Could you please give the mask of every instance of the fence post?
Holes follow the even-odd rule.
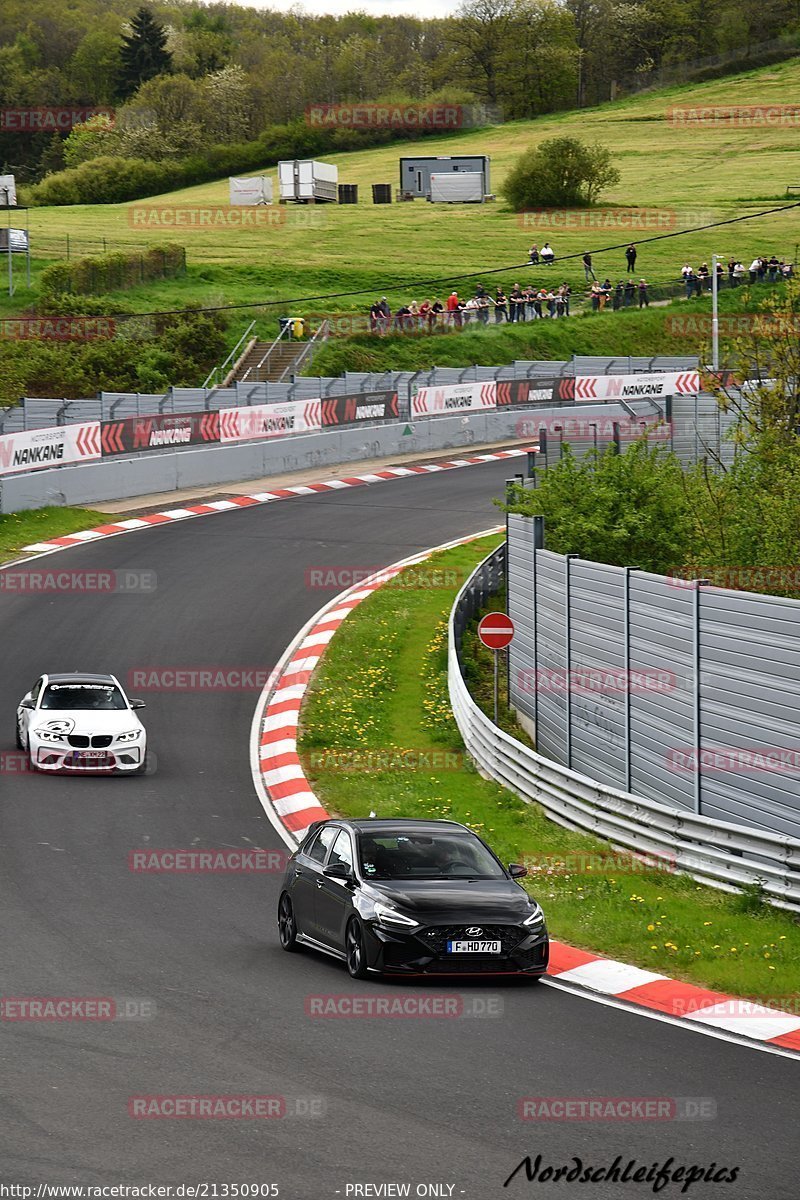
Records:
[[[566,751],[567,767],[572,768],[572,729],[571,656],[571,560],[579,555],[573,553],[565,555],[565,687],[566,709]]]
[[[702,815],[702,783],[701,760],[702,720],[700,690],[701,661],[700,648],[701,594],[701,586],[709,584],[709,579],[696,580],[692,593],[693,655],[693,733],[695,760],[695,770],[693,787],[694,799],[694,810],[697,815]]]
[[[631,571],[638,568],[625,567],[623,576],[624,584],[624,606],[623,610],[624,632],[625,711],[624,725],[625,751],[625,772],[624,791],[631,792],[631,675],[630,634],[630,575]]]
[[[538,604],[537,575],[537,559],[538,551],[544,548],[544,516],[533,516],[533,545],[532,549],[533,581],[533,656],[534,678],[534,724],[535,740],[538,747]]]

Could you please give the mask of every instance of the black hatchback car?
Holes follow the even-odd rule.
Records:
[[[516,880],[527,873],[523,866],[504,866],[484,842],[465,826],[449,821],[331,819],[311,825],[303,842],[289,859],[278,904],[278,927],[282,949],[291,951],[301,944],[343,959],[352,978],[364,978],[370,973],[399,976],[514,975],[536,979],[547,971],[549,945],[544,914]]]

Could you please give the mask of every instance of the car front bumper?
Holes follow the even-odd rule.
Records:
[[[502,942],[500,954],[468,954],[447,952],[447,942],[465,937],[462,928],[446,926],[427,926],[408,934],[390,930],[372,921],[367,927],[367,957],[371,968],[385,975],[430,977],[508,975],[535,977],[546,973],[549,959],[549,938],[545,927],[530,930],[521,925],[498,925],[490,927],[493,936]]]
[[[58,773],[58,772],[107,774],[119,772],[131,772],[140,769],[146,752],[144,746],[130,745],[91,752],[67,747],[31,742],[32,763],[38,771]]]

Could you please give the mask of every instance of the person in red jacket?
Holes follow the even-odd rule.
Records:
[[[454,324],[460,326],[461,322],[461,318],[459,306],[459,299],[456,291],[454,290],[447,299],[446,305],[449,321]]]

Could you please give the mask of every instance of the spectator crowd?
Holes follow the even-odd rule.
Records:
[[[372,304],[369,314],[371,332],[382,334],[405,332],[431,332],[438,328],[462,328],[471,324],[484,325],[570,317],[571,286],[565,280],[559,284],[540,286],[514,284],[507,295],[500,286],[492,296],[479,284],[470,298],[465,300],[454,290],[443,303],[438,298],[404,304],[392,312],[386,297]],[[637,246],[633,242],[625,248],[626,277],[614,283],[607,276],[601,284],[595,275],[591,252],[583,253],[581,261],[587,286],[587,301],[593,312],[612,311],[633,307],[645,308],[650,306],[650,286],[644,277],[636,278]],[[718,286],[735,287],[745,283],[776,282],[793,277],[793,265],[773,256],[756,256],[748,266],[732,256],[725,267],[721,261],[716,266]],[[680,272],[687,300],[712,289],[711,270],[704,261],[696,270],[686,262]],[[531,245],[528,256],[530,265],[552,267],[557,259],[548,242],[541,247]]]

